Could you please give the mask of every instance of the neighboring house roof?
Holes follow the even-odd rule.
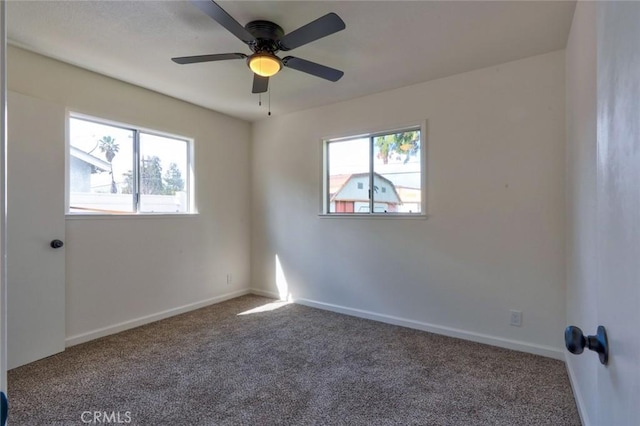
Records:
[[[93,166],[102,171],[110,171],[110,165],[108,162],[94,156],[75,147],[71,146],[70,149],[70,155],[76,158]]]
[[[396,190],[401,197],[403,203],[420,203],[422,194],[420,189],[418,188],[405,187],[401,186],[396,186]]]
[[[334,175],[330,176],[329,185],[330,201],[334,201],[336,197],[340,192],[348,183],[351,179],[361,177],[365,177],[370,175],[366,172],[364,173]],[[393,182],[388,179],[377,173],[374,173],[374,180],[376,178],[385,182],[392,188],[394,194],[398,200],[398,204],[402,202],[402,199],[398,193]]]
[[[345,185],[352,175],[350,174],[344,174],[340,175],[331,175],[329,179],[329,192],[332,197]]]

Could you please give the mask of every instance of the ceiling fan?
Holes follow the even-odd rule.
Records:
[[[213,0],[191,0],[194,5],[221,25],[247,45],[254,54],[248,55],[241,53],[231,53],[178,57],[171,59],[178,64],[187,64],[236,59],[246,59],[249,67],[254,73],[252,93],[263,93],[267,91],[269,78],[281,70],[283,66],[313,75],[334,82],[339,80],[343,75],[342,71],[289,55],[281,59],[275,54],[279,51],[289,51],[347,28],[345,24],[337,14],[329,13],[285,35],[283,29],[273,22],[262,20],[251,21],[243,27]]]

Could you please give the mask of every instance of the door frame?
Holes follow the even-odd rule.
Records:
[[[6,254],[7,244],[6,231],[7,227],[6,220],[6,171],[7,173],[6,160],[7,114],[7,101],[6,50],[7,46],[6,37],[6,1],[0,1],[0,391],[7,393],[7,299],[6,294],[7,290],[6,281]]]

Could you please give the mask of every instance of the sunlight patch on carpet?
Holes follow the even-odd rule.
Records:
[[[272,311],[292,303],[294,302],[288,301],[278,301],[276,302],[268,303],[264,305],[242,312],[236,315],[245,315],[258,313]]]

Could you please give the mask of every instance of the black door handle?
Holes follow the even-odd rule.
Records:
[[[8,400],[4,392],[0,392],[0,426],[5,426],[8,417],[8,413],[9,409]]]
[[[597,334],[585,337],[581,329],[575,326],[568,326],[565,331],[565,344],[567,349],[572,353],[577,355],[582,353],[585,346],[589,349],[598,353],[600,361],[603,365],[607,365],[609,352],[607,335],[604,326],[598,326],[597,330]]]
[[[55,249],[57,249],[63,247],[64,244],[63,241],[62,241],[58,239],[55,239],[51,241],[50,246]]]

